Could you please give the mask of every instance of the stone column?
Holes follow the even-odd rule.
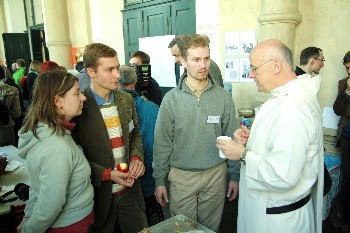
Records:
[[[279,39],[284,43],[294,52],[294,48],[295,30],[297,25],[302,21],[302,17],[298,10],[298,1],[292,0],[262,0],[262,10],[261,15],[257,18],[260,25],[258,36],[258,42],[260,42],[269,39]],[[264,103],[269,97],[269,95],[260,92],[256,98],[259,104]]]
[[[41,0],[42,8],[45,31],[46,45],[49,51],[50,60],[55,62],[67,68],[68,69],[72,69],[71,52],[71,45],[69,32],[69,28],[67,8],[67,4],[66,0],[58,0],[60,1],[52,0]]]

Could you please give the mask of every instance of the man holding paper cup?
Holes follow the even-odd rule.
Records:
[[[238,190],[239,168],[240,164],[236,161],[230,161],[226,162],[226,158],[220,158],[218,150],[215,145],[217,136],[232,136],[234,129],[234,106],[231,95],[216,83],[208,72],[210,64],[209,40],[205,35],[184,35],[180,48],[182,57],[182,64],[187,70],[180,80],[179,85],[166,94],[161,104],[155,128],[153,174],[156,186],[155,193],[158,202],[164,207],[169,201],[164,179],[169,171],[168,178],[170,182],[170,211],[173,216],[181,213],[214,231],[218,231],[221,220],[225,198],[225,194],[232,200],[236,198]],[[227,173],[230,175],[229,189],[226,193]]]
[[[317,99],[317,91],[301,79],[297,79],[292,67],[292,52],[280,40],[268,40],[258,44],[250,54],[250,77],[256,81],[259,91],[269,93],[273,96],[261,106],[250,131],[244,127],[234,133],[235,140],[226,141],[217,139],[217,147],[222,150],[229,159],[242,161],[240,176],[240,191],[237,228],[237,233],[311,233],[322,233],[323,175],[323,137],[321,122],[321,113]]]

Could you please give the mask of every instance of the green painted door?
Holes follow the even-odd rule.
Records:
[[[153,0],[147,1],[143,0],[143,3],[131,5],[130,6],[126,5],[124,10],[123,17],[124,42],[125,52],[125,63],[127,64],[132,53],[139,50],[138,38],[167,35],[171,35],[192,34],[196,32],[195,0],[181,0],[175,1],[163,0],[163,4],[161,0],[154,1],[154,4],[150,5]],[[163,94],[164,94],[172,88],[161,87]],[[174,65],[176,71],[179,73],[179,67]]]
[[[161,6],[146,8],[144,11],[143,17],[144,19],[144,26],[143,37],[148,37],[157,36],[168,35],[171,33],[169,24],[170,22],[170,5],[159,5]]]
[[[125,51],[125,62],[127,65],[131,53],[138,51],[138,38],[145,37],[154,36],[169,35],[192,34],[196,32],[195,4],[195,0],[182,0],[178,1],[166,1],[162,4],[148,5],[142,8],[143,4],[139,4],[139,8],[135,9],[135,5],[130,11],[127,6],[124,10],[123,17],[124,43]]]
[[[192,34],[196,32],[196,24],[195,5],[195,1],[193,0],[185,0],[187,1],[176,2],[171,5],[172,25],[172,32],[171,34],[175,35],[188,34]]]
[[[128,12],[124,12],[123,17],[124,45],[125,49],[125,62],[127,65],[131,54],[131,53],[138,50],[138,39],[143,36],[142,27],[142,21],[143,23],[142,16],[143,12],[141,11],[126,11]]]

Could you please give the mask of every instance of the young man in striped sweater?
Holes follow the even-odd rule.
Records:
[[[148,225],[145,214],[145,207],[141,187],[138,178],[143,175],[144,170],[142,141],[136,112],[131,95],[117,91],[119,75],[119,63],[116,51],[106,45],[98,43],[93,43],[86,46],[84,54],[84,65],[87,73],[91,79],[91,87],[83,91],[87,99],[82,115],[75,119],[77,126],[73,133],[76,141],[82,148],[90,164],[92,171],[91,179],[95,190],[95,203],[94,207],[95,221],[94,232],[114,232],[116,223],[120,225],[124,232],[139,232]],[[128,163],[129,170],[126,174],[115,169],[120,163]]]

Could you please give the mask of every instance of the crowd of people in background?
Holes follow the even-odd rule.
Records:
[[[186,68],[177,85],[163,96],[157,81],[151,76],[145,87],[142,79],[137,74],[137,66],[150,64],[150,56],[141,50],[132,53],[129,62],[130,66],[121,66],[116,51],[103,43],[93,43],[86,46],[82,61],[76,64],[76,77],[68,72],[66,68],[52,61],[31,61],[28,67],[24,59],[17,59],[9,71],[5,64],[0,65],[0,146],[12,145],[18,147],[22,158],[26,159],[30,178],[30,193],[23,220],[17,228],[17,232],[138,232],[149,226],[151,209],[164,207],[169,204],[171,216],[183,214],[214,231],[219,230],[225,199],[231,201],[239,197],[237,232],[242,233],[299,232],[303,233],[322,232],[322,213],[323,197],[329,190],[332,182],[325,166],[323,156],[324,151],[320,108],[317,97],[321,81],[319,73],[325,62],[323,51],[316,47],[308,47],[301,52],[300,65],[293,69],[292,51],[279,40],[266,40],[249,49],[250,68],[248,77],[254,79],[259,91],[272,94],[271,98],[260,107],[254,121],[252,129],[235,127],[235,108],[231,95],[224,89],[220,69],[210,58],[209,38],[204,35],[193,34],[177,36],[170,42],[169,48],[175,63]],[[349,76],[339,81],[337,98],[334,104],[334,112],[341,117],[338,131],[337,144],[342,150],[343,177],[340,191],[331,210],[331,225],[342,232],[350,232],[349,196],[350,134],[350,50],[342,61]],[[228,136],[232,140],[220,140],[219,136]],[[219,157],[219,149],[225,154],[226,158]]]

